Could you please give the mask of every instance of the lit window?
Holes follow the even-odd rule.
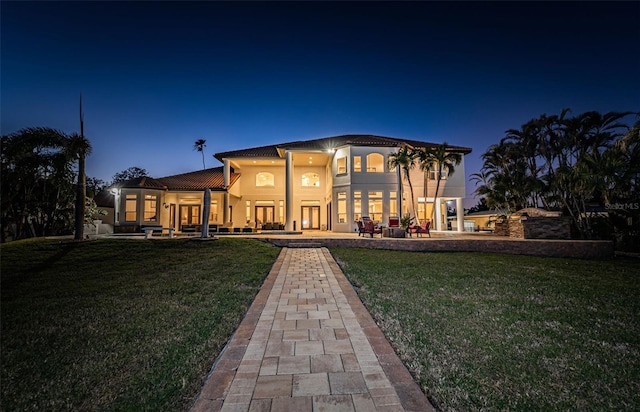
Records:
[[[368,192],[368,196],[369,216],[374,222],[380,222],[382,219],[382,202],[383,204],[382,196],[382,192]]]
[[[256,174],[256,186],[261,187],[273,187],[275,181],[274,176],[272,173],[266,172],[261,172]]]
[[[320,185],[320,179],[319,174],[315,173],[306,173],[302,175],[302,186],[305,187],[319,187]]]
[[[342,174],[347,173],[346,162],[346,157],[342,157],[337,159],[337,166],[338,174]]]
[[[209,222],[212,223],[217,223],[218,221],[218,202],[216,201],[212,201],[210,207]]]
[[[396,166],[392,163],[388,163],[389,167],[389,172],[396,172]],[[388,160],[389,162],[389,159]]]
[[[125,221],[134,222],[137,220],[137,194],[126,194],[125,199]]]
[[[246,222],[250,222],[251,220],[251,203],[250,201],[246,201],[245,208],[246,206],[245,216],[246,214]]]
[[[430,169],[429,175],[429,179],[432,180],[437,180],[437,174],[438,164],[434,164],[434,166],[431,171]],[[441,176],[441,180],[447,179],[447,173],[443,170],[442,169],[440,174]]]
[[[353,192],[354,202],[353,206],[354,212],[354,221],[357,221],[361,219],[362,215],[361,191],[355,191]]]
[[[361,156],[354,156],[353,160],[353,164],[354,172],[361,172],[362,168],[361,160]]]
[[[341,223],[346,223],[347,215],[346,196],[346,192],[340,192],[337,194],[338,200],[338,222]]]
[[[389,210],[390,216],[400,216],[398,215],[397,202],[397,192],[393,191],[390,192]]]
[[[367,163],[367,172],[371,172],[380,173],[384,172],[384,155],[377,153],[374,153],[367,155],[366,159]]]
[[[157,209],[157,195],[145,195],[144,202],[144,222],[158,222]]]

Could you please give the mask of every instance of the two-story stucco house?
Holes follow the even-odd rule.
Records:
[[[265,224],[277,222],[286,230],[330,230],[336,232],[355,232],[360,217],[367,216],[385,225],[390,216],[399,216],[412,212],[407,182],[388,166],[389,155],[396,152],[404,145],[415,147],[436,147],[435,143],[369,135],[345,135],[306,141],[299,141],[214,154],[224,166],[161,178],[143,178],[127,181],[114,188],[115,198],[115,232],[139,231],[141,226],[172,227],[179,231],[202,224],[203,191],[207,186],[212,190],[209,222],[239,228],[248,226],[260,228]],[[435,196],[435,171],[429,177],[417,168],[411,174],[418,220],[430,219],[435,205],[435,221],[432,225],[433,230],[447,230],[447,210],[457,209],[457,215],[449,229],[463,232],[463,213],[462,200],[465,195],[465,173],[464,159],[453,175],[443,178],[437,199]],[[471,152],[470,148],[450,146],[449,150],[465,155]]]

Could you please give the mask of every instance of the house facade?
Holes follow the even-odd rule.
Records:
[[[224,166],[161,178],[145,177],[124,182],[112,188],[115,199],[114,224],[116,232],[137,232],[144,226],[174,227],[178,231],[203,224],[204,192],[207,187],[212,190],[209,223],[236,228],[249,227],[261,229],[266,223],[288,231],[327,230],[338,232],[353,232],[357,229],[356,221],[365,215],[384,226],[390,216],[413,215],[409,187],[405,179],[399,179],[399,171],[388,167],[389,156],[403,146],[428,148],[438,146],[433,143],[369,135],[345,135],[306,141],[299,141],[219,153],[213,155]],[[437,198],[435,171],[428,175],[417,169],[411,172],[415,207],[418,221],[429,219],[435,214],[434,230],[463,231],[463,212],[462,201],[465,195],[464,155],[462,162],[451,176],[443,177]],[[470,148],[449,146],[448,150],[465,155],[471,152]],[[454,225],[447,224],[447,213],[454,208],[457,212]]]

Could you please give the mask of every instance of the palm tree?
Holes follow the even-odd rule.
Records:
[[[204,148],[205,146],[206,148],[206,139],[199,139],[195,141],[193,148],[193,150],[195,150],[202,153],[203,169],[203,170],[206,169],[205,163]]]
[[[210,207],[211,199],[211,195],[210,188],[206,187],[204,190],[204,196],[203,200],[204,202],[202,223],[201,238],[208,238],[209,220]],[[194,144],[193,149],[198,151],[202,153],[203,165],[203,170],[206,170],[205,160],[204,153],[204,147],[206,147],[206,139],[197,139]]]
[[[432,152],[432,157],[436,167],[436,177],[437,181],[434,199],[433,217],[433,221],[435,221],[435,214],[438,195],[443,173],[446,172],[447,177],[451,176],[455,171],[455,167],[461,163],[462,159],[462,155],[459,153],[451,152],[447,150],[448,144],[445,142],[436,147]]]
[[[86,177],[85,170],[86,156],[90,154],[92,150],[91,144],[83,135],[83,127],[81,127],[81,134],[72,134],[68,139],[65,151],[70,159],[78,160],[78,171],[76,187],[75,214],[74,222],[75,230],[74,240],[82,240],[83,236],[85,215],[86,195]]]
[[[411,203],[411,208],[412,206],[414,216],[416,216],[416,210],[414,202],[414,192],[410,176],[411,170],[415,168],[416,164],[415,162],[416,158],[415,151],[407,145],[403,145],[396,153],[392,153],[389,155],[388,164],[389,168],[395,168],[398,172],[400,185],[401,177],[402,176],[407,180],[410,189]],[[402,199],[402,190],[399,194],[399,198]],[[400,209],[399,214],[403,213]]]
[[[423,172],[424,178],[424,187],[423,194],[425,201],[428,196],[428,186],[429,176],[435,165],[434,164],[433,152],[431,148],[425,148],[417,149],[416,154],[418,166]],[[425,212],[426,215],[426,209]]]

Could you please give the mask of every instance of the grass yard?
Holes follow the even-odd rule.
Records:
[[[356,288],[361,298],[423,390],[438,409],[446,411],[493,410],[549,411],[554,410],[598,411],[607,410],[623,411],[640,410],[640,262],[627,260],[591,261],[476,253],[420,253],[358,249],[331,248],[332,253]]]
[[[184,240],[167,241],[105,240],[78,243],[43,240],[23,241],[1,245],[1,411],[79,410],[123,411],[128,410],[176,411],[187,409],[197,395],[214,360],[243,317],[281,249],[260,242],[240,239],[221,239],[203,242]]]

